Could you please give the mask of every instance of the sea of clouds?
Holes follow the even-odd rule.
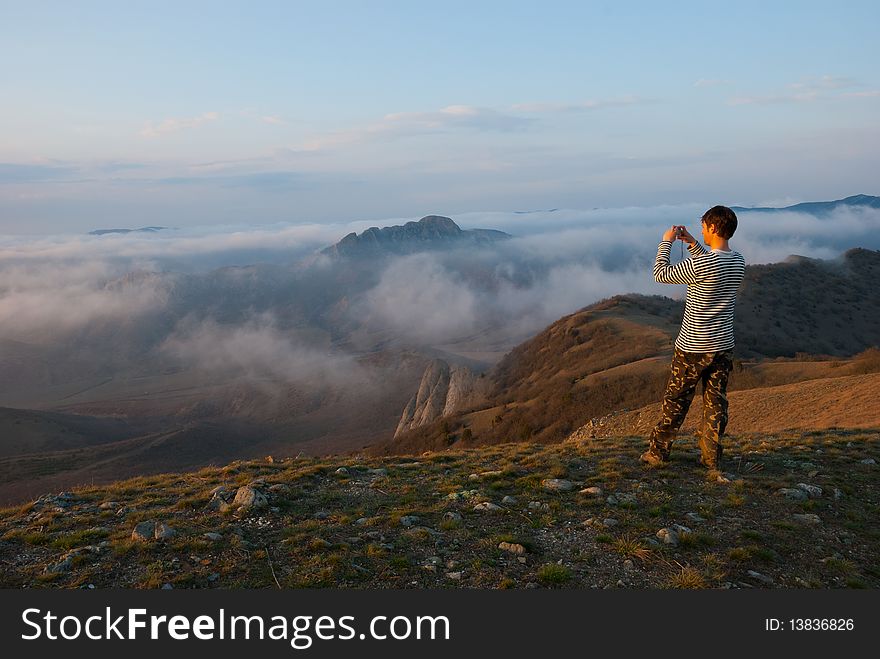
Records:
[[[662,232],[673,224],[684,224],[699,238],[699,219],[706,207],[693,205],[584,210],[566,209],[523,212],[479,212],[451,216],[463,229],[484,228],[504,230],[514,237],[489,249],[472,249],[402,256],[389,260],[376,286],[352,303],[349,313],[369,320],[372,329],[385,330],[419,345],[444,344],[503,321],[512,335],[527,337],[564,315],[611,295],[632,292],[682,297],[685,288],[653,283],[651,267]],[[265,263],[317,268],[327,267],[326,259],[315,258],[316,252],[350,232],[419,219],[414,217],[332,224],[305,223],[264,226],[221,226],[106,235],[0,236],[0,339],[47,344],[96,323],[127,322],[162,310],[168,302],[169,273],[200,274],[220,267]],[[214,369],[217,361],[238,366],[244,373],[255,369],[308,374],[309,378],[334,379],[351,361],[326,346],[317,348],[287,332],[270,314],[233,325],[213,318],[186,319],[167,338],[165,351]],[[880,209],[841,208],[824,218],[790,211],[771,214],[742,212],[731,247],[743,253],[748,264],[775,263],[793,254],[833,260],[851,247],[880,248]],[[122,286],[113,284],[130,272],[140,273]],[[489,279],[472,277],[473,269],[493,273]],[[673,262],[680,257],[680,245],[673,246]]]

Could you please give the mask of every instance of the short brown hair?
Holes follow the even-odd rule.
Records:
[[[707,224],[716,234],[725,239],[731,238],[735,232],[737,227],[737,219],[736,215],[732,209],[725,206],[717,205],[708,210],[702,217],[701,221]]]

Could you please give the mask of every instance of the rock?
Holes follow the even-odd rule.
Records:
[[[499,506],[490,502],[483,502],[474,506],[473,510],[479,512],[492,511],[497,511],[503,509]]]
[[[517,502],[516,498],[512,496],[508,495],[502,499],[502,503],[508,505],[515,505]]]
[[[468,478],[470,481],[474,481],[483,480],[489,478],[495,478],[500,477],[504,472],[500,470],[491,470],[487,471],[478,473],[471,473]]]
[[[363,526],[363,525],[367,525],[369,523],[370,519],[366,517],[362,517],[357,519],[354,523],[354,525]]]
[[[387,469],[383,468],[377,468],[373,469],[368,469],[367,472],[370,475],[383,477],[388,475]]]
[[[693,531],[688,527],[678,524],[673,524],[672,527],[679,535],[684,534],[689,534]]]
[[[75,554],[67,553],[62,559],[56,563],[49,565],[45,568],[45,572],[49,574],[56,573],[61,573],[68,572],[72,567]]]
[[[461,514],[455,511],[448,511],[444,513],[443,518],[444,520],[454,522],[461,522],[463,518]]]
[[[173,537],[177,534],[176,530],[169,526],[164,523],[159,523],[155,525],[154,538],[158,540],[165,540],[169,539]]]
[[[834,487],[833,491],[833,495],[835,500],[839,500],[843,496],[843,492],[839,489]]]
[[[804,483],[798,483],[796,487],[801,490],[805,492],[810,498],[817,498],[822,496],[822,489],[817,486]]]
[[[131,534],[131,539],[140,542],[147,542],[155,538],[156,526],[154,521],[142,521],[136,525]]]
[[[509,552],[514,554],[521,555],[527,551],[523,545],[516,543],[501,542],[498,546],[498,549]]]
[[[215,532],[207,532],[202,535],[207,539],[215,542],[221,540],[223,536],[219,533]]]
[[[323,520],[327,519],[330,515],[329,511],[321,510],[314,513],[313,518],[317,520]]]
[[[268,501],[264,494],[250,484],[239,488],[237,491],[232,505],[237,507],[241,510],[259,509],[268,506]]]
[[[637,502],[637,496],[633,493],[617,493],[608,496],[605,501],[610,505],[635,505]]]
[[[660,544],[656,538],[648,536],[642,538],[642,541],[648,545],[653,547],[657,547],[661,545]]]
[[[818,515],[810,513],[804,514],[792,514],[792,518],[796,521],[802,524],[807,525],[818,525],[822,523],[822,522]]]
[[[483,400],[488,383],[486,378],[480,378],[469,368],[459,365],[451,365],[440,359],[434,359],[428,365],[423,375],[417,392],[408,402],[402,414],[394,434],[394,438],[408,430],[426,425],[440,418],[448,416],[460,409]]]
[[[281,483],[277,483],[269,486],[268,491],[278,494],[279,493],[287,493],[290,489],[288,485]]]
[[[631,559],[628,559],[624,560],[623,565],[625,571],[630,571],[634,569],[634,563]]]
[[[603,495],[603,489],[597,486],[592,486],[580,490],[579,493],[580,494],[588,496],[598,497]]]
[[[602,521],[603,526],[607,527],[605,528],[610,528],[615,526],[619,523],[617,519],[613,518],[607,518]]]
[[[450,579],[456,581],[460,581],[462,577],[462,573],[461,571],[457,571],[455,572],[449,572],[445,575]]]
[[[345,467],[340,467],[335,470],[336,475],[347,476],[350,474],[349,470]]]
[[[533,510],[549,510],[549,504],[538,501],[531,501],[528,505],[528,509]]]
[[[173,589],[173,585],[170,583],[166,583],[162,585],[161,589],[164,590],[171,590]]]
[[[695,512],[689,512],[684,516],[690,521],[697,523],[702,523],[706,521],[702,516]]]
[[[667,527],[659,530],[656,535],[664,544],[675,546],[679,545],[679,536],[675,529]]]
[[[407,527],[413,526],[419,523],[420,519],[418,516],[412,515],[407,515],[401,517],[399,521],[400,525]]]
[[[765,585],[772,585],[775,583],[773,578],[771,577],[752,570],[749,570],[747,573],[749,577],[755,580],[760,582]]]
[[[867,458],[859,461],[860,464],[871,465],[875,465],[877,461],[873,458]]]
[[[797,488],[782,488],[777,490],[777,494],[785,497],[792,500],[801,501],[805,500],[809,498],[808,494],[804,490]]]
[[[463,490],[459,492],[455,492],[448,494],[445,498],[449,500],[453,500],[472,499],[479,495],[479,490],[474,489],[472,490]]]
[[[209,582],[216,582],[220,577],[219,573],[211,573],[207,578]]]
[[[574,488],[574,484],[570,481],[565,479],[551,478],[547,479],[543,479],[541,483],[544,488],[551,491],[555,491],[566,492],[571,490]]]
[[[113,501],[108,501],[100,504],[99,509],[103,510],[118,509],[120,506],[119,502]]]

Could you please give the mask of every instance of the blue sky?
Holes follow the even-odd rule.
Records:
[[[147,224],[183,226],[226,223],[323,222],[557,207],[582,208],[701,203],[764,204],[880,193],[875,184],[880,151],[877,4],[870,2],[687,3],[583,2],[126,2],[0,2],[0,90],[0,233],[40,233]]]

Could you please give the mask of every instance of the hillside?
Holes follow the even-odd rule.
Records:
[[[620,437],[567,442],[549,446],[521,443],[421,455],[417,458],[310,458],[241,462],[188,474],[165,474],[43,496],[34,502],[0,512],[0,587],[270,588],[319,587],[364,588],[527,588],[560,586],[582,588],[880,588],[880,537],[877,462],[880,458],[880,428],[870,429],[745,434],[727,438],[731,484],[707,482],[693,442],[682,443],[670,466],[654,470],[637,462],[645,441],[640,437]]]
[[[529,340],[517,346],[483,376],[488,394],[482,405],[463,407],[446,417],[404,432],[372,449],[377,454],[438,450],[448,445],[475,446],[515,440],[547,443],[561,440],[593,418],[618,410],[640,408],[660,400],[668,377],[668,365],[683,311],[683,302],[664,297],[627,294],[605,299],[558,320]],[[871,350],[880,336],[880,290],[874,284],[880,274],[880,250],[850,249],[834,262],[794,257],[782,263],[746,267],[746,275],[738,297],[736,323],[736,366],[728,390],[751,389],[880,369],[880,361]]]

